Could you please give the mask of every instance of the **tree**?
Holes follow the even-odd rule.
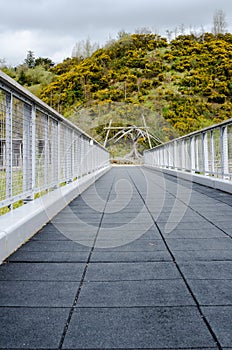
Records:
[[[35,59],[34,52],[30,50],[29,49],[26,59],[24,60],[24,64],[29,68],[33,68],[35,65]]]
[[[56,64],[49,58],[39,57],[37,58],[36,58],[34,62],[34,66],[41,66],[47,70],[54,66]]]
[[[150,28],[146,27],[140,27],[136,29],[135,32],[137,34],[152,34],[152,30]]]
[[[18,79],[17,80],[19,84],[23,85],[27,84],[27,79],[24,69],[21,69],[19,73]]]
[[[214,35],[223,34],[225,33],[227,28],[227,24],[225,14],[222,9],[217,9],[214,14],[213,19],[213,24],[212,31]]]
[[[1,68],[6,68],[7,67],[6,60],[5,59],[1,59],[0,57],[0,68],[3,69]]]
[[[72,51],[72,57],[80,58],[84,58],[83,59],[91,56],[95,51],[99,49],[99,44],[95,42],[93,43],[92,44],[90,38],[85,39],[87,40],[82,40],[76,43]]]

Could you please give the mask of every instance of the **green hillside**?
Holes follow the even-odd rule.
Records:
[[[130,34],[122,33],[118,39],[110,42],[104,47],[97,50],[91,56],[84,59],[80,57],[68,58],[53,67],[32,67],[28,71],[43,70],[43,79],[30,83],[30,77],[23,82],[19,75],[15,77],[51,106],[103,142],[106,132],[104,128],[108,125],[110,120],[116,125],[142,124],[141,115],[145,116],[151,134],[154,134],[163,141],[185,134],[232,117],[232,33],[214,35],[208,32],[198,36],[192,35],[182,35],[168,43],[167,39],[154,34]],[[142,148],[147,146],[141,139]],[[30,75],[27,71],[24,75]]]

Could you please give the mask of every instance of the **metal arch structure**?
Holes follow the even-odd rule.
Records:
[[[151,141],[151,139],[155,140],[156,143],[161,144],[162,142],[159,138],[155,136],[150,134],[148,131],[149,127],[146,124],[144,116],[142,115],[144,126],[128,125],[129,126],[117,127],[113,127],[112,124],[112,120],[110,120],[109,126],[104,128],[107,131],[105,140],[104,144],[105,148],[109,142],[113,142],[114,144],[118,142],[123,138],[125,138],[125,137],[130,139],[132,143],[132,151],[123,158],[130,159],[135,159],[133,160],[141,159],[142,157],[137,148],[138,143],[141,138],[149,140],[148,141],[150,149],[152,148]],[[109,138],[109,134],[111,130],[115,130],[117,131],[115,135],[113,137]]]

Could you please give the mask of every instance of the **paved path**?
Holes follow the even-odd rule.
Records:
[[[175,178],[162,175],[148,169],[136,167],[115,167],[73,202],[0,267],[0,349],[134,349],[191,349],[210,350],[217,349],[232,350],[232,195],[186,182],[177,182]]]

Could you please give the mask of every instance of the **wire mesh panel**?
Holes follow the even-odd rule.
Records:
[[[59,129],[59,150],[60,166],[60,170],[59,177],[61,181],[65,181],[65,126],[62,124],[60,124]]]
[[[228,168],[230,179],[232,176],[232,125],[228,126],[227,130],[228,136]]]
[[[5,200],[6,198],[6,94],[2,91],[0,89],[0,200]]]
[[[46,161],[47,140],[46,140],[48,129],[48,120],[46,115],[40,111],[37,110],[36,113],[36,148],[35,152],[36,158],[36,162],[35,166],[36,170],[36,177],[35,186],[36,190],[40,190],[44,188],[45,188],[47,176]]]
[[[22,142],[23,164],[23,191],[26,196],[26,193],[31,194],[32,192],[32,123],[31,114],[32,110],[31,106],[24,103],[23,118],[23,137]]]
[[[59,160],[58,147],[58,122],[52,118],[50,116],[49,120],[48,133],[48,182],[51,186],[55,186],[59,183],[58,164]]]
[[[213,139],[213,135],[212,131],[208,131],[207,134],[207,141],[208,159],[208,173],[210,176],[214,175],[214,154]]]
[[[23,135],[24,107],[24,103],[13,96],[12,107],[12,141],[11,139],[12,145],[12,195],[14,196],[19,194],[23,192]]]
[[[177,155],[176,160],[176,168],[181,170],[182,168],[182,140],[177,140],[176,145],[176,150],[177,154],[175,155]]]
[[[74,138],[72,129],[68,127],[64,124],[60,124],[59,135],[60,144],[59,142],[60,156],[60,178],[64,181],[71,181],[74,177],[74,165],[73,161],[74,161],[73,153],[77,151],[75,138]]]
[[[221,170],[222,172],[221,165],[221,160],[220,143],[220,130],[218,127],[217,129],[213,130],[213,138],[214,158],[214,175],[218,177],[222,176],[221,175]]]
[[[194,171],[199,173],[203,172],[203,156],[202,139],[202,135],[197,135],[195,138],[195,167]]]
[[[66,126],[66,130],[65,137],[66,135],[65,145],[66,149],[65,150],[65,159],[66,181],[71,181],[73,177],[73,165],[72,161],[73,157],[72,158],[73,144],[73,134],[71,129],[67,127]]]
[[[184,160],[185,158],[184,170],[189,171],[191,171],[191,158],[190,153],[191,155],[190,148],[190,138],[186,138],[188,139],[184,140],[184,144],[183,146],[185,155]]]
[[[74,134],[73,141],[73,173],[74,179],[78,178],[79,176],[79,165],[78,167],[80,157],[79,156],[80,152],[79,154],[79,137],[78,133],[75,132]]]

